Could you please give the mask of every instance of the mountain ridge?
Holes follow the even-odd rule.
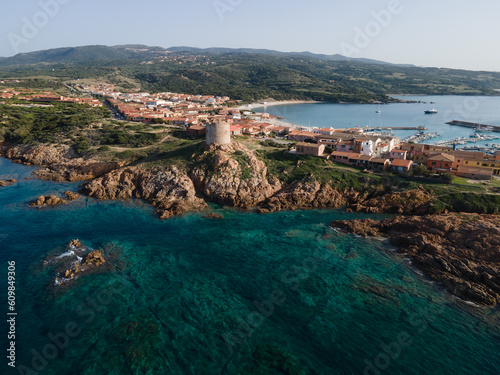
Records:
[[[407,64],[396,64],[378,60],[363,58],[351,58],[338,54],[330,55],[313,53],[309,51],[295,52],[286,52],[268,49],[236,48],[217,47],[203,48],[184,46],[175,46],[166,48],[158,46],[150,46],[139,44],[126,44],[122,45],[107,46],[105,45],[91,45],[72,47],[61,47],[24,53],[20,53],[10,57],[0,57],[0,65],[4,66],[37,64],[42,63],[79,63],[105,61],[112,61],[126,59],[135,59],[148,58],[160,53],[176,52],[179,53],[185,52],[194,53],[220,53],[257,54],[273,56],[290,57],[300,57],[331,61],[348,61],[364,63],[405,67],[412,67],[415,65]]]

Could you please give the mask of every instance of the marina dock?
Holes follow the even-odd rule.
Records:
[[[487,128],[492,130],[489,131],[500,132],[500,126],[482,124],[478,123],[467,122],[465,121],[452,120],[452,121],[446,123],[446,124],[451,125],[464,127],[484,129]]]

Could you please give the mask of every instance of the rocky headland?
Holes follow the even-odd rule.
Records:
[[[370,219],[341,221],[334,221],[331,225],[362,236],[381,236],[388,237],[391,243],[398,248],[398,252],[402,253],[411,258],[413,264],[432,280],[442,283],[444,287],[459,298],[486,306],[497,306],[500,302],[500,217],[495,215],[489,215],[446,213],[448,214],[405,217],[399,217],[378,221]]]
[[[348,188],[342,189],[332,183],[321,182],[318,176],[311,176],[305,180],[284,183],[276,176],[269,173],[265,164],[256,153],[237,141],[229,145],[217,146],[206,146],[194,155],[189,167],[179,167],[175,165],[153,167],[142,164],[129,165],[125,162],[119,163],[78,157],[69,146],[38,145],[34,146],[20,145],[2,146],[4,156],[16,162],[42,167],[34,173],[38,178],[57,181],[88,181],[81,187],[81,193],[99,199],[126,199],[135,198],[147,201],[157,208],[160,217],[165,218],[195,210],[203,210],[208,207],[206,202],[213,202],[233,207],[265,213],[287,210],[319,208],[333,208],[348,207],[347,211],[378,213],[421,214],[432,213],[431,195],[422,188],[400,193],[389,194],[382,196],[374,196]],[[60,204],[68,202],[46,197],[40,197],[33,205]]]
[[[128,199],[132,198],[143,199],[149,202],[156,207],[161,218],[166,218],[186,212],[196,210],[201,210],[207,208],[205,201],[197,195],[193,183],[186,173],[175,167],[164,169],[156,169],[146,170],[136,167],[126,167],[114,171],[104,176],[93,180],[83,185],[80,191],[84,194],[99,199]]]

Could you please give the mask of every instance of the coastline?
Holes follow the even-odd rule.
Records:
[[[325,103],[324,101],[320,101],[298,100],[278,101],[274,101],[271,99],[267,99],[271,101],[264,100],[266,101],[264,101],[253,103],[243,105],[238,108],[238,109],[243,110],[252,110],[258,108],[263,108],[267,107],[283,105],[300,104],[320,104]]]

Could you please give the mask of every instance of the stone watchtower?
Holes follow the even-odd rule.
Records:
[[[220,145],[231,144],[230,123],[226,121],[216,121],[207,124],[206,129],[206,144],[209,145],[213,144]]]

